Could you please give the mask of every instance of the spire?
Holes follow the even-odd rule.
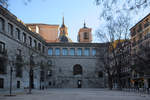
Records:
[[[64,26],[64,15],[63,18],[63,23],[62,23]]]
[[[63,16],[62,20],[62,24],[61,27],[65,27],[64,20],[64,16]]]
[[[88,28],[86,26],[85,19],[84,22],[84,28]]]

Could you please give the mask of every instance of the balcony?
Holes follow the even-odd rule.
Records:
[[[144,28],[148,27],[150,24],[149,22],[147,22],[144,24]]]
[[[132,37],[136,35],[136,32],[135,31],[131,33],[131,35]]]
[[[137,32],[141,32],[142,30],[142,24],[139,24],[137,31]]]

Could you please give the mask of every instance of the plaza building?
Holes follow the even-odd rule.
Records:
[[[149,14],[146,16],[136,24],[130,29],[131,33],[131,47],[132,63],[132,79],[131,81],[134,86],[138,88],[150,88],[150,76],[149,59],[150,59],[149,56],[150,40],[150,14]]]
[[[25,24],[14,15],[6,9],[0,6],[0,89],[9,89],[11,82],[13,89],[29,87],[29,83],[31,82],[33,88],[38,88],[36,89],[45,88],[93,88],[104,87],[105,83],[104,84],[103,64],[102,62],[104,58],[104,53],[106,49],[106,43],[92,43],[92,29],[87,27],[85,22],[83,28],[80,29],[78,35],[78,42],[73,42],[68,36],[68,31],[66,26],[64,22],[64,16],[63,21],[61,26],[57,25],[53,25],[40,23],[31,23]]]

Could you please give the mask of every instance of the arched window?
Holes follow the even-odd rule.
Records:
[[[13,35],[13,25],[9,23],[8,24],[8,32],[12,37]]]
[[[55,55],[58,56],[60,55],[60,48],[56,48],[55,51]]]
[[[86,31],[84,34],[84,39],[89,39],[89,35]]]
[[[84,53],[85,56],[89,56],[90,54],[90,49],[89,48],[85,48]]]
[[[94,47],[92,50],[92,56],[95,56],[96,54],[96,49]]]
[[[73,56],[75,55],[75,50],[76,49],[72,48],[70,50],[70,55]]]
[[[67,48],[63,48],[62,50],[62,54],[63,56],[67,56],[68,54],[68,49]]]
[[[48,51],[48,55],[52,56],[53,54],[53,48],[49,48]]]
[[[78,64],[76,64],[73,68],[73,75],[82,75],[82,67]]]
[[[16,33],[18,41],[19,40],[21,39],[20,35],[20,31],[17,27],[16,29]]]
[[[77,55],[80,56],[82,55],[82,48],[78,48],[77,51]]]
[[[4,22],[5,24],[4,18],[3,20],[0,16],[0,31],[4,31],[5,26]]]
[[[41,43],[38,43],[38,50],[41,51]]]

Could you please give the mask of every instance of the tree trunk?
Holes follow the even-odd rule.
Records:
[[[32,73],[32,68],[30,66],[29,77],[29,94],[31,94],[32,88],[32,81],[31,83],[32,79],[31,81]]]
[[[112,82],[112,74],[111,76],[109,72],[108,75],[108,86],[111,91],[113,87]]]

